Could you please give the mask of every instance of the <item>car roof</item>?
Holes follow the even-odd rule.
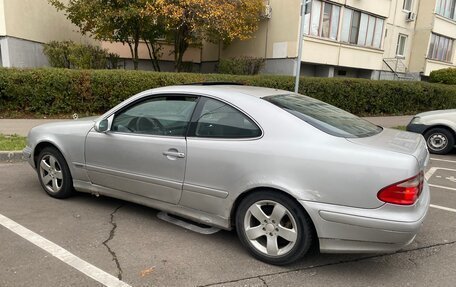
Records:
[[[180,92],[205,94],[221,96],[226,93],[231,94],[235,93],[257,98],[262,98],[267,96],[283,94],[288,94],[291,92],[284,90],[269,88],[253,86],[235,85],[227,85],[224,84],[220,85],[177,85],[157,88],[150,90],[156,92]]]

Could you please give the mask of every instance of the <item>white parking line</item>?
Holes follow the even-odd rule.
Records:
[[[447,162],[456,163],[456,161],[448,160],[441,159],[435,158],[430,158],[431,160],[438,161]]]
[[[430,207],[443,210],[456,213],[456,209],[454,209],[450,208],[437,205],[435,205],[431,204]]]
[[[131,286],[108,273],[100,269],[69,252],[65,249],[30,230],[10,219],[0,214],[0,224],[8,229],[47,252],[89,277],[108,287],[131,287]]]
[[[441,189],[445,189],[449,190],[456,191],[456,188],[453,188],[439,185],[429,184],[430,187],[440,188]]]
[[[425,175],[425,179],[428,181],[430,179],[437,169],[436,167],[433,167],[431,168],[427,171]]]
[[[432,167],[426,172],[425,176],[426,180],[429,180],[435,172],[435,171],[439,170],[454,171],[456,172],[456,169],[445,168],[437,167]]]

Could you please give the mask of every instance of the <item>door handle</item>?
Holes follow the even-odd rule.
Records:
[[[185,154],[181,152],[167,151],[168,152],[163,152],[163,155],[173,157],[181,158],[185,158]]]

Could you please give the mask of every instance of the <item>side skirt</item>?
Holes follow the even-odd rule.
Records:
[[[107,188],[98,185],[94,185],[89,182],[77,180],[73,180],[73,184],[75,189],[80,192],[89,193],[97,196],[101,195],[131,202],[167,212],[199,223],[217,227],[226,230],[231,230],[232,228],[231,223],[229,219],[217,216],[183,206],[179,205],[176,205],[153,199],[130,193]]]

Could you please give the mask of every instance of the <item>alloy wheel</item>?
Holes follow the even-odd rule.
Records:
[[[46,190],[52,193],[56,193],[60,191],[62,187],[63,183],[63,178],[62,169],[57,159],[53,155],[45,155],[41,158],[40,165],[40,174],[41,180]]]
[[[295,246],[298,236],[296,221],[289,210],[280,203],[270,200],[263,200],[256,202],[249,207],[244,218],[244,229],[248,240],[253,247],[260,252],[268,256],[275,257],[283,255],[287,253]]]

